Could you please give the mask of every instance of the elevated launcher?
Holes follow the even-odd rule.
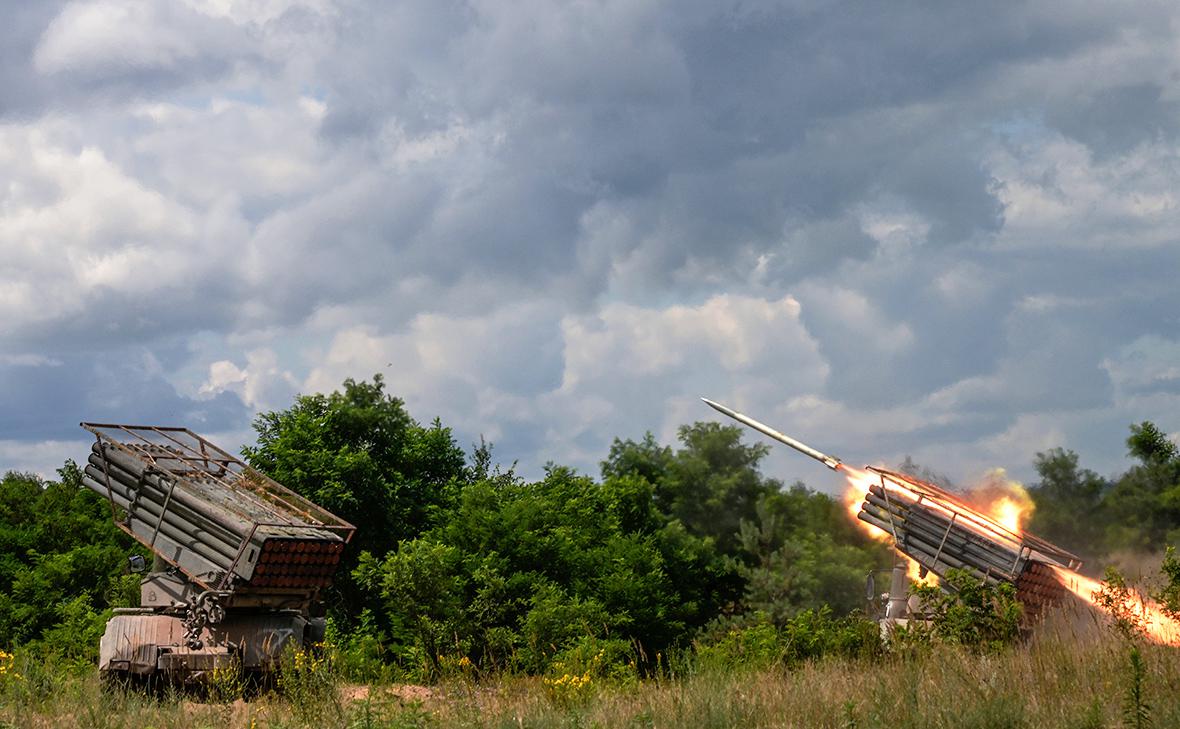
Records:
[[[271,670],[287,644],[307,645],[322,637],[323,619],[314,617],[321,591],[328,586],[355,527],[287,488],[187,428],[82,422],[82,426],[96,437],[84,469],[82,483],[108,500],[116,525],[154,553],[154,567],[141,581],[141,608],[118,611],[109,623],[100,648],[100,671],[135,676],[198,674],[236,659],[246,670]]]
[[[1080,558],[1032,534],[1010,530],[950,492],[917,478],[882,468],[869,466],[864,469],[877,483],[870,483],[856,517],[891,536],[896,550],[918,564],[923,574],[928,571],[944,579],[950,569],[963,570],[986,583],[1008,582],[1016,588],[1017,596],[1032,616],[1048,606],[1062,601],[1068,594],[1050,566],[1061,566],[1076,571],[1082,564]],[[841,460],[818,451],[751,418],[712,401],[702,398],[710,406],[722,413],[837,470],[846,469]]]
[[[1061,602],[1068,594],[1049,565],[1061,566],[1076,571],[1082,564],[1078,557],[1032,534],[1012,531],[965,503],[958,497],[934,485],[907,475],[876,467],[866,467],[866,471],[878,477],[878,482],[870,486],[856,517],[890,535],[897,550],[916,562],[921,569],[945,578],[949,569],[961,569],[987,583],[1009,582],[1015,586],[1018,598],[1033,616],[1048,606]]]

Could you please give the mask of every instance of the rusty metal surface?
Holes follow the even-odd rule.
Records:
[[[956,495],[916,478],[877,467],[867,467],[867,471],[875,475],[880,481],[869,486],[857,517],[891,535],[897,549],[925,569],[944,579],[951,569],[963,570],[986,582],[1007,582],[1015,584],[1031,563],[1053,564],[1075,569],[1082,563],[1079,557],[1026,532],[1012,531],[968,504]]]
[[[1037,561],[1030,561],[1015,583],[1018,598],[1025,607],[1026,616],[1034,619],[1042,615],[1046,609],[1061,604],[1067,600],[1071,594],[1060,581],[1055,571],[1045,564]]]
[[[144,675],[154,673],[157,669],[160,647],[178,647],[182,645],[184,629],[181,619],[174,616],[145,613],[139,614],[117,614],[108,621],[105,631],[100,641],[99,666],[100,671],[124,671],[131,674]]]
[[[926,481],[904,474],[878,467],[869,466],[867,470],[889,478],[918,493],[928,501],[932,501],[948,510],[968,514],[971,520],[984,523],[1003,540],[1015,546],[1017,550],[1044,561],[1056,563],[1071,569],[1076,569],[1082,565],[1081,558],[1027,531],[1013,532],[995,520],[966,503],[958,496]]]
[[[246,670],[259,671],[273,670],[290,645],[301,649],[310,633],[308,619],[293,611],[261,613],[231,613],[220,624],[205,627],[201,634],[203,647],[195,650],[185,646],[183,620],[177,616],[154,613],[148,610],[123,610],[110,619],[100,642],[99,670],[105,672],[117,672],[135,675],[205,670],[234,661]]]
[[[94,423],[81,423],[82,427],[93,433],[99,441],[112,445],[155,471],[165,473],[202,500],[250,522],[292,527],[321,528],[336,532],[344,539],[350,539],[354,527],[330,512],[266,476],[204,438],[185,428]]]

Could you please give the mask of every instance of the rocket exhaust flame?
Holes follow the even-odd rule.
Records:
[[[1157,643],[1172,646],[1180,646],[1180,625],[1159,604],[1132,591],[1128,593],[1122,604],[1113,606],[1115,613],[1130,617],[1141,630],[1145,636]],[[1086,603],[1102,610],[1106,609],[1100,599],[1104,583],[1065,568],[1053,566],[1057,578],[1066,589]]]

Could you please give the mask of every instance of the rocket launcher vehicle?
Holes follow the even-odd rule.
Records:
[[[291,648],[307,650],[323,640],[326,628],[320,595],[328,587],[355,527],[254,469],[201,436],[181,427],[142,426],[87,422],[81,425],[95,437],[83,470],[82,483],[108,501],[115,524],[153,553],[151,569],[140,555],[131,557],[130,570],[141,574],[139,607],[116,608],[99,643],[99,673],[103,680],[187,683],[202,681],[228,666],[255,676],[274,672]]]
[[[853,484],[863,490],[863,499],[856,517],[888,535],[897,551],[917,563],[922,573],[931,572],[943,579],[950,569],[963,570],[984,582],[993,583],[1007,582],[1013,585],[1028,614],[1037,615],[1046,607],[1064,600],[1068,592],[1057,577],[1054,566],[1076,571],[1082,563],[1077,556],[1025,531],[1009,529],[946,490],[912,476],[873,466],[857,469],[846,466],[841,460],[810,447],[756,420],[703,397],[704,402],[725,415],[819,461],[833,470],[846,471]]]

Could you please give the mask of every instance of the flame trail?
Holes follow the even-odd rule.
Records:
[[[836,469],[844,473],[848,483],[843,495],[842,501],[846,512],[854,524],[867,536],[877,541],[888,542],[893,541],[893,535],[859,519],[857,515],[872,485],[881,483],[880,478],[869,472],[841,462]],[[930,572],[923,573],[923,568],[918,562],[898,550],[894,553],[906,560],[907,575],[913,582],[932,585],[936,584],[937,576]],[[892,491],[905,489],[889,480],[887,487]]]
[[[987,472],[982,479],[970,488],[964,496],[964,500],[974,505],[1011,532],[1019,534],[1035,509],[1035,503],[1022,484],[1009,478],[1004,468],[994,468]]]
[[[1155,642],[1171,646],[1180,646],[1180,625],[1159,604],[1132,591],[1119,609],[1134,618],[1146,636]],[[1105,609],[1098,599],[1103,589],[1103,583],[1062,567],[1050,565],[1063,586],[1086,603],[1103,610]]]

